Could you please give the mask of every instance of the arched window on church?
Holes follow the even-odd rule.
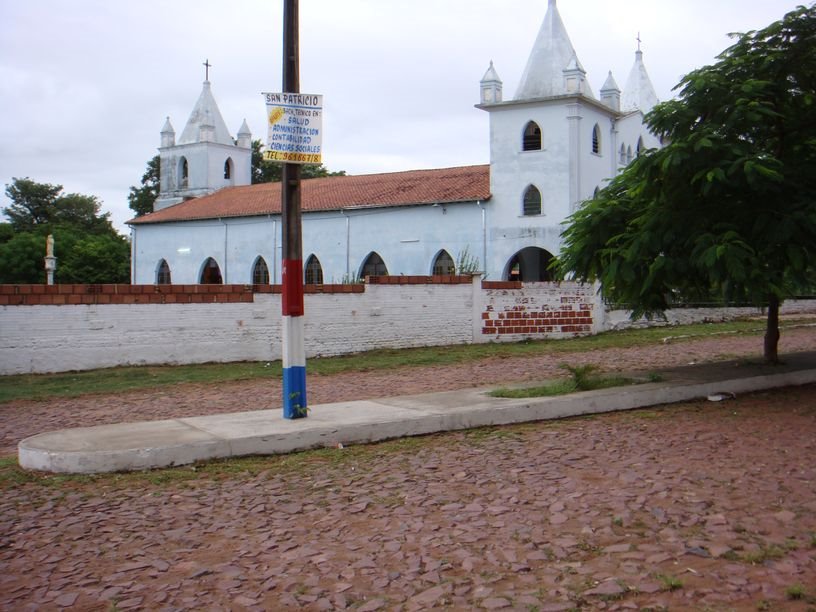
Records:
[[[204,263],[201,270],[199,284],[223,284],[223,281],[219,265],[211,256]]]
[[[365,260],[361,268],[360,277],[364,279],[368,276],[387,276],[388,274],[387,268],[384,262],[377,252],[371,252]]]
[[[593,199],[597,199],[598,196],[600,192],[600,188],[596,186],[593,193]]]
[[[542,149],[542,134],[539,125],[533,121],[527,123],[524,129],[522,147],[523,151],[534,151]]]
[[[157,267],[156,276],[156,284],[161,285],[167,285],[171,284],[171,274],[169,266],[165,259],[161,259]]]
[[[624,165],[626,164],[626,148],[624,144],[621,144],[619,156],[619,164]]]
[[[596,123],[593,128],[592,133],[592,151],[594,154],[601,155],[601,131],[599,125]]]
[[[531,216],[540,215],[542,211],[542,200],[541,193],[536,186],[531,185],[527,187],[524,193],[523,202],[523,216]]]
[[[446,250],[442,250],[436,257],[433,264],[432,273],[433,275],[442,276],[454,275],[456,272],[455,264],[452,257]]]
[[[179,169],[178,174],[180,178],[180,188],[187,188],[189,180],[189,169],[188,162],[186,158],[182,156],[179,162]]]
[[[627,148],[627,152],[626,159],[627,163],[630,163],[633,159],[632,149],[630,145]]]
[[[270,276],[268,267],[263,257],[258,255],[254,263],[252,271],[252,283],[258,285],[265,285],[270,283]]]
[[[230,157],[224,162],[224,180],[231,180],[232,176],[232,167],[233,163]]]
[[[644,148],[643,138],[639,137],[636,148],[636,155],[639,156],[642,152]]]
[[[322,267],[318,258],[313,254],[307,259],[304,271],[305,277],[305,284],[314,285],[322,285],[324,281]]]

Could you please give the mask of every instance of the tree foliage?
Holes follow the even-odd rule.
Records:
[[[156,155],[148,161],[146,170],[141,179],[140,187],[131,186],[129,195],[128,196],[129,206],[135,213],[137,217],[153,212],[153,206],[155,201],[158,197],[160,190],[160,156]]]
[[[280,182],[282,179],[282,163],[268,161],[263,159],[263,145],[260,139],[255,139],[252,144],[251,169],[251,180],[252,184],[266,183],[271,182]],[[332,176],[344,176],[346,171],[341,171],[331,172],[321,164],[319,165],[301,165],[301,178],[305,179],[318,178]]]
[[[718,56],[718,62],[692,72],[679,81],[677,99],[658,105],[645,119],[649,127],[667,146],[644,153],[571,217],[563,234],[564,244],[558,265],[562,273],[586,281],[600,280],[606,298],[633,306],[633,316],[661,312],[682,299],[707,299],[713,295],[725,301],[745,301],[768,308],[765,358],[775,362],[778,333],[776,319],[780,302],[812,284],[816,262],[816,14],[816,8],[801,7],[762,30],[736,35],[736,42]]]
[[[62,193],[62,186],[35,182],[28,178],[14,178],[12,183],[6,186],[6,193],[12,203],[2,210],[11,222],[0,225],[0,283],[45,283],[44,261],[47,235],[52,234],[55,239],[55,254],[58,261],[55,277],[56,282],[89,283],[113,283],[129,281],[130,249],[128,241],[116,232],[110,221],[110,213],[101,213],[101,203],[95,196]]]

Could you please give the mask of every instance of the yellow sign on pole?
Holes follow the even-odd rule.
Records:
[[[268,125],[268,134],[264,159],[278,162],[302,164],[322,164],[322,119],[323,95],[292,93],[263,93],[266,102]]]

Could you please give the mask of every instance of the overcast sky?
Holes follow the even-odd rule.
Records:
[[[0,183],[4,186],[17,176],[41,182],[63,184],[65,191],[98,196],[121,232],[128,232],[124,222],[133,216],[126,201],[130,185],[138,185],[148,160],[157,153],[160,129],[168,115],[179,135],[201,90],[205,58],[212,64],[210,75],[214,95],[233,137],[245,117],[255,138],[265,138],[265,110],[260,92],[281,90],[282,0],[0,0]],[[485,163],[489,162],[487,113],[477,110],[480,80],[491,59],[504,83],[505,99],[512,98],[547,8],[547,0],[300,0],[301,91],[324,94],[324,164],[330,169],[356,174]],[[726,33],[764,27],[801,3],[792,0],[558,0],[558,8],[594,91],[598,92],[610,69],[622,88],[632,64],[640,31],[645,63],[661,101],[671,97],[671,89],[683,74],[709,62],[730,43]],[[2,191],[0,208],[10,203]]]

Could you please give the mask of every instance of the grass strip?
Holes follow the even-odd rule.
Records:
[[[727,333],[743,335],[758,335],[764,332],[757,322],[749,319],[722,323],[713,323],[607,332],[598,335],[559,340],[545,340],[400,349],[383,349],[345,356],[310,359],[308,365],[309,374],[328,375],[353,372],[389,370],[400,367],[441,366],[471,362],[491,358],[506,358],[545,354],[562,355],[579,352],[649,345],[662,342],[670,329],[672,336],[687,336],[673,341],[683,342],[696,340],[705,335]],[[21,399],[39,400],[76,397],[89,394],[108,394],[194,383],[207,384],[226,383],[245,380],[281,379],[281,362],[257,362],[216,363],[185,365],[119,367],[86,371],[48,374],[0,376],[0,403]]]

